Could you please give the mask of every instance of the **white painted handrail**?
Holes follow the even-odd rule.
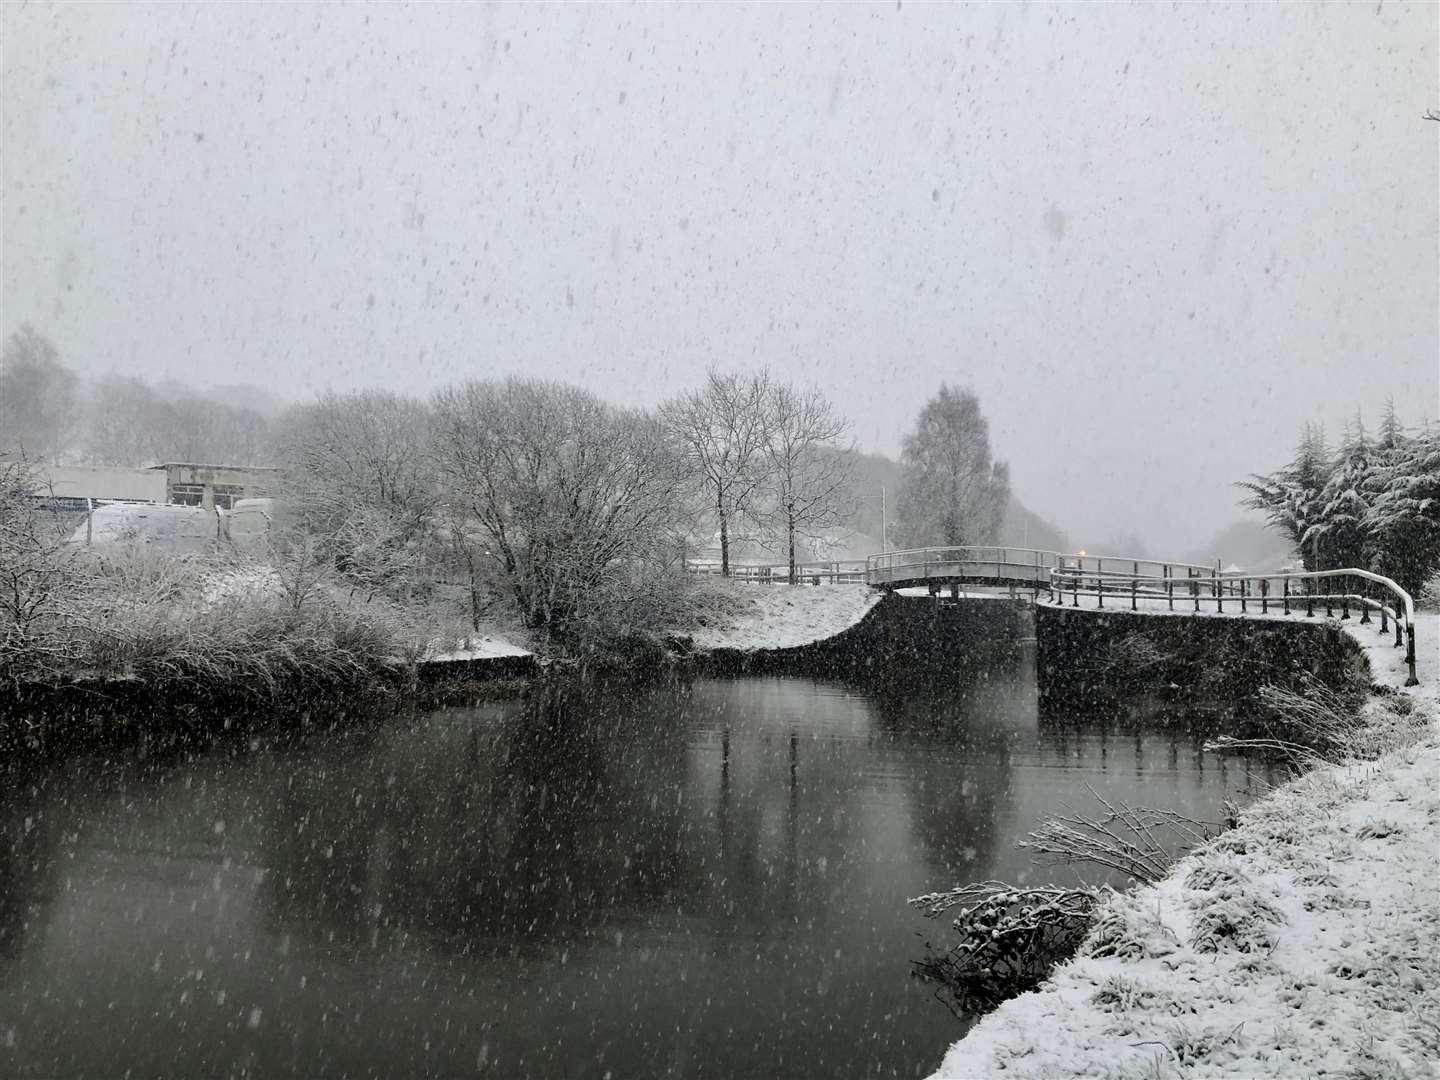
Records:
[[[1051,571],[1050,591],[1053,598],[1069,594],[1077,607],[1079,595],[1096,598],[1098,607],[1104,608],[1107,595],[1122,604],[1128,597],[1132,611],[1138,608],[1138,599],[1165,600],[1172,611],[1177,597],[1176,584],[1180,585],[1179,600],[1193,602],[1198,614],[1204,603],[1213,602],[1217,612],[1223,613],[1225,603],[1238,604],[1241,614],[1249,614],[1249,604],[1259,604],[1261,614],[1268,614],[1272,606],[1279,607],[1279,614],[1292,615],[1292,608],[1304,607],[1307,616],[1314,616],[1316,604],[1323,604],[1329,617],[1337,604],[1341,607],[1340,619],[1348,619],[1352,603],[1361,611],[1361,621],[1368,623],[1371,609],[1380,612],[1382,633],[1387,632],[1390,617],[1395,620],[1395,646],[1406,646],[1407,685],[1417,685],[1414,603],[1409,593],[1389,577],[1358,568],[1253,574],[1234,573],[1182,578],[1117,574],[1112,572],[1057,568]],[[1337,592],[1316,584],[1329,581],[1351,582],[1359,580],[1379,586],[1383,599],[1341,587]],[[1304,588],[1292,592],[1291,583],[1302,583]]]

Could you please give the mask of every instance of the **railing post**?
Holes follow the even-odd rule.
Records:
[[[1415,629],[1412,622],[1407,627],[1407,637],[1408,641],[1406,659],[1409,673],[1405,686],[1417,686],[1419,682],[1416,671]]]
[[[1326,617],[1333,618],[1333,595],[1330,593],[1328,585],[1324,596]]]
[[[1361,609],[1360,624],[1368,624],[1372,622],[1369,613],[1370,609],[1366,592],[1368,587],[1362,578],[1360,589],[1360,605]]]
[[[1173,612],[1174,608],[1174,581],[1172,569],[1168,565],[1164,567],[1168,609]]]
[[[1400,647],[1403,643],[1402,637],[1403,631],[1400,603],[1397,602],[1395,613],[1395,641],[1394,643],[1395,647]]]
[[[1283,613],[1287,616],[1291,614],[1290,602],[1290,581],[1288,577],[1283,580]]]
[[[1194,599],[1194,609],[1196,613],[1200,613],[1200,588],[1199,579],[1193,576],[1192,572],[1187,569],[1187,576],[1190,576],[1190,587],[1191,593]]]
[[[1248,612],[1247,603],[1247,582],[1242,578],[1239,582],[1239,590],[1241,609],[1242,613]]]
[[[1080,572],[1077,568],[1077,570],[1072,578],[1072,607],[1078,608],[1078,597]]]
[[[1222,583],[1218,575],[1218,567],[1216,572],[1212,577],[1212,591],[1217,603],[1217,613],[1223,613],[1223,604]]]
[[[1314,617],[1314,583],[1313,579],[1306,579],[1306,617]]]
[[[1262,607],[1262,614],[1268,614],[1268,579],[1262,578],[1260,581],[1260,588]]]
[[[1134,573],[1136,576],[1132,578],[1132,611],[1138,610],[1138,562],[1134,563]]]
[[[1341,620],[1347,620],[1350,618],[1350,595],[1348,591],[1349,582],[1347,578],[1341,578],[1342,588],[1341,600],[1342,604],[1342,609]]]
[[[1104,581],[1100,569],[1100,560],[1097,559],[1097,567],[1095,585],[1096,583],[1097,605],[1097,609],[1103,609],[1103,603]]]
[[[1379,609],[1381,618],[1380,632],[1382,635],[1388,633],[1388,613],[1382,599]]]

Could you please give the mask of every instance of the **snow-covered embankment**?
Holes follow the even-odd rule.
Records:
[[[822,585],[738,584],[734,587],[747,602],[740,610],[722,617],[713,625],[699,629],[692,635],[696,647],[704,651],[723,649],[751,651],[799,647],[833,637],[859,623],[883,595],[863,584],[827,583]]]
[[[1083,956],[1059,967],[1045,987],[1001,1005],[951,1048],[936,1076],[948,1077],[1195,1076],[1435,1075],[1440,1056],[1440,905],[1440,672],[1437,663],[1440,617],[1427,614],[1419,628],[1419,686],[1404,691],[1403,655],[1366,627],[1351,628],[1370,658],[1374,680],[1396,691],[1368,702],[1375,720],[1400,726],[1417,716],[1419,739],[1371,762],[1316,769],[1246,811],[1239,826],[1179,863],[1166,881],[1116,899],[1111,920],[1090,941],[1104,937],[1112,956]]]

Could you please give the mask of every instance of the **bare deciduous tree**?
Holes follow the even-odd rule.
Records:
[[[408,578],[421,562],[421,550],[431,540],[438,501],[430,446],[430,410],[425,403],[386,391],[366,391],[344,395],[326,394],[315,403],[294,408],[281,420],[276,438],[278,455],[289,465],[284,493],[305,531],[324,539],[324,548],[350,582],[368,593]]]
[[[689,392],[664,405],[661,414],[666,427],[684,448],[690,469],[716,518],[720,539],[722,575],[729,576],[730,547],[741,524],[757,514],[756,500],[766,478],[766,450],[770,436],[768,425],[771,413],[767,403],[773,387],[767,371],[747,375],[709,370],[704,388]]]
[[[65,528],[36,502],[41,489],[29,465],[23,460],[0,458],[0,677],[18,678],[30,668],[72,654],[75,644],[74,636],[52,632],[76,618],[72,565],[76,549],[65,543]]]
[[[8,338],[0,357],[0,448],[18,452],[31,459],[57,460],[69,449],[77,418],[78,380],[74,373],[60,362],[55,345],[26,323]]]
[[[457,526],[463,534],[476,532],[486,540],[486,554],[498,564],[527,625],[583,652],[601,635],[661,628],[646,603],[662,576],[670,587],[684,588],[683,568],[675,565],[683,519],[685,472],[679,449],[656,418],[609,405],[588,391],[552,382],[512,378],[502,382],[470,382],[441,392],[436,399],[436,455]]]
[[[853,470],[853,448],[839,445],[848,425],[818,389],[800,390],[787,384],[775,384],[768,395],[768,437],[765,450],[770,498],[767,515],[784,539],[788,556],[789,582],[797,583],[797,536],[814,536],[818,530],[839,525],[849,514],[848,496]]]

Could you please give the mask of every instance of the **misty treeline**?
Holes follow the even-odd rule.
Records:
[[[228,399],[225,390],[201,393],[180,384],[154,386],[136,378],[112,374],[86,381],[63,363],[54,344],[27,323],[8,337],[0,354],[0,451],[31,461],[104,466],[137,466],[165,462],[224,463],[238,465],[262,464],[271,451],[268,413],[250,404]],[[247,387],[235,387],[228,396],[249,396],[262,405],[269,405],[263,393]]]
[[[1292,542],[1307,570],[1362,568],[1388,576],[1418,597],[1427,580],[1440,571],[1440,428],[1430,424],[1419,430],[1406,430],[1389,403],[1376,432],[1368,433],[1359,414],[1348,424],[1337,446],[1331,447],[1321,426],[1306,424],[1291,462],[1274,472],[1254,475],[1238,484],[1246,493],[1244,504],[1263,513],[1268,523]]]

